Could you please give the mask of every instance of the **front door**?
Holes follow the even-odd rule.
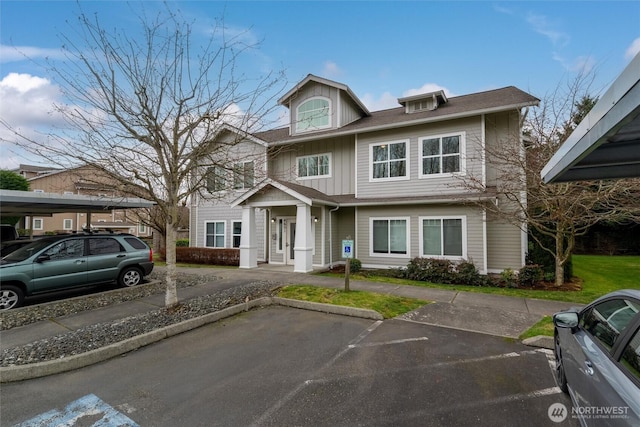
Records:
[[[285,260],[286,265],[294,265],[295,259],[295,240],[296,224],[295,220],[288,220],[287,223],[286,243]]]

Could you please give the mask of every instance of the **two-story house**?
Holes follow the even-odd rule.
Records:
[[[499,184],[488,148],[507,142],[523,147],[521,122],[526,109],[539,103],[538,99],[514,87],[510,87],[448,98],[442,91],[398,99],[399,107],[371,113],[347,85],[312,75],[308,76],[278,100],[289,110],[289,126],[244,136],[237,132],[233,137],[243,140],[233,148],[242,154],[234,165],[234,187],[214,202],[194,197],[190,227],[191,246],[240,247],[240,268],[254,268],[259,261],[292,266],[295,272],[308,272],[342,262],[342,239],[354,240],[354,257],[359,259],[364,267],[377,268],[405,266],[413,257],[433,257],[472,261],[482,273],[499,272],[507,268],[517,269],[524,265],[528,238],[522,229],[488,216],[481,203],[509,203],[499,198],[496,188]],[[209,191],[215,193],[226,176],[210,170]],[[228,127],[226,137],[230,139],[234,129]],[[477,182],[474,189],[463,182]]]
[[[115,209],[103,211],[92,210],[90,224],[87,224],[87,213],[80,212],[55,213],[45,216],[24,217],[24,228],[32,229],[33,235],[42,235],[48,233],[65,233],[78,232],[88,228],[96,230],[107,230],[130,233],[143,238],[152,236],[153,230],[140,220],[140,215],[146,215],[143,211],[135,209]],[[107,178],[100,180],[99,175],[95,170],[88,166],[66,169],[41,167],[28,165],[22,165],[14,171],[26,178],[29,183],[31,192],[52,193],[71,195],[87,195],[99,197],[103,196],[109,198],[123,196]]]

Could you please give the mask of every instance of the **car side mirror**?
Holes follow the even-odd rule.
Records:
[[[556,327],[561,328],[570,328],[574,331],[577,327],[579,322],[579,317],[577,312],[573,311],[569,311],[567,312],[563,312],[557,313],[553,315],[553,322]]]
[[[39,255],[35,260],[35,262],[41,263],[41,262],[50,260],[51,259],[49,255]]]

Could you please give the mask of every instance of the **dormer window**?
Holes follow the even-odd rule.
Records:
[[[330,101],[325,98],[313,98],[306,101],[299,106],[297,110],[297,114],[296,131],[307,131],[328,128],[330,125]]]

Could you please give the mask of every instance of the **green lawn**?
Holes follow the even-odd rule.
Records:
[[[535,290],[447,285],[412,281],[372,275],[354,274],[351,278],[371,281],[388,282],[396,284],[448,289],[523,297],[563,301],[586,304],[601,296],[613,291],[623,289],[640,289],[640,256],[615,256],[575,255],[573,259],[574,269],[574,276],[581,281],[582,288],[578,291],[559,291],[551,290],[547,291]],[[553,324],[550,316],[546,316],[522,335],[521,339],[539,335],[553,336]]]
[[[382,315],[385,319],[395,317],[399,315],[416,309],[428,303],[427,301],[391,295],[374,293],[363,291],[353,291],[345,292],[344,290],[306,285],[291,285],[281,289],[278,294],[279,297],[337,305],[369,309],[376,311]]]

